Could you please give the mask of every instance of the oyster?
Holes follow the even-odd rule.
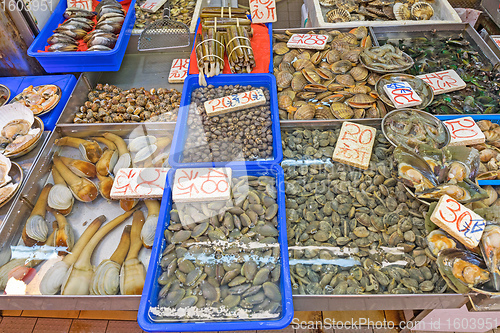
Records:
[[[499,268],[500,262],[500,226],[491,224],[490,224],[485,227],[481,240],[480,246],[483,256],[491,274],[493,286],[496,291],[500,291],[500,272]]]

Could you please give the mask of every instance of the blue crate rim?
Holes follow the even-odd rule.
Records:
[[[160,217],[165,216],[165,223],[161,224],[161,227],[156,229],[155,238],[153,246],[138,314],[138,323],[141,328],[149,332],[174,332],[207,331],[250,330],[254,330],[269,329],[276,330],[288,327],[294,316],[290,274],[286,274],[289,270],[289,262],[286,232],[286,218],[284,188],[284,173],[282,168],[278,165],[273,165],[269,167],[251,167],[247,168],[241,165],[238,167],[234,167],[233,171],[239,172],[244,171],[248,173],[271,173],[276,179],[276,185],[278,193],[278,197],[279,213],[278,217],[280,252],[280,256],[281,278],[280,283],[282,294],[282,317],[276,320],[250,321],[230,321],[203,322],[185,323],[168,322],[155,323],[150,321],[148,315],[150,302],[148,297],[156,283],[157,270],[156,259],[162,254],[164,245],[164,231],[168,223],[169,211],[166,209],[171,207],[171,185],[176,169],[172,168],[168,173],[166,183],[159,215]]]
[[[37,58],[37,57],[44,58],[46,57],[55,58],[70,56],[76,56],[74,55],[82,56],[84,52],[82,51],[56,52],[38,52],[38,50],[34,50],[34,47],[38,39],[44,37],[44,30],[49,30],[48,26],[54,21],[60,20],[56,16],[58,15],[57,10],[59,8],[56,8],[51,16],[45,26],[29,47],[27,52],[29,56]],[[115,47],[109,51],[101,51],[91,55],[105,56],[109,56],[114,55],[120,51],[121,45],[126,37],[120,38],[123,35],[127,35],[127,23],[129,23],[131,15],[128,14],[133,14],[134,20],[135,23],[135,4],[136,0],[131,0],[130,5],[128,10],[117,40]],[[58,7],[67,8],[67,2],[61,0]],[[122,2],[124,0],[117,0],[118,2]],[[45,42],[44,47],[47,46]],[[99,2],[101,0],[95,0]],[[126,43],[128,45],[128,39]],[[129,37],[130,39],[130,32]]]
[[[222,167],[232,165],[245,165],[249,166],[254,165],[268,166],[276,164],[280,164],[283,159],[283,155],[278,105],[277,99],[276,82],[275,75],[268,73],[260,73],[258,74],[238,74],[238,76],[231,74],[222,74],[206,81],[210,84],[217,86],[226,84],[257,85],[266,85],[270,83],[270,91],[271,99],[270,103],[272,124],[271,126],[273,135],[273,158],[268,160],[248,161],[201,162],[184,163],[176,161],[175,158],[180,157],[184,148],[187,132],[185,132],[187,122],[192,90],[197,88],[191,89],[192,85],[198,86],[198,74],[188,75],[185,80],[182,93],[180,106],[173,139],[171,151],[169,158],[169,164],[173,167],[177,168],[210,167]],[[262,77],[261,82],[257,82],[245,83],[246,79],[253,80],[257,80]],[[231,82],[231,80],[239,80],[236,82]],[[225,78],[229,81],[224,82]]]
[[[269,36],[270,50],[270,54],[269,69],[268,73],[273,73],[274,69],[273,64],[273,48],[272,23],[264,23],[268,29]],[[196,35],[198,31],[199,26],[201,23],[201,18],[198,18],[197,23],[195,30],[195,35],[194,39],[196,39]],[[193,41],[193,45],[190,53],[190,57],[193,52],[196,45],[196,41]],[[189,63],[187,73],[191,72],[190,71],[191,63]],[[249,74],[266,74],[264,73],[246,73]],[[234,74],[226,74],[229,75],[236,75]]]

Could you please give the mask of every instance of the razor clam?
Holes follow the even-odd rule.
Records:
[[[120,286],[121,294],[126,295],[138,295],[142,294],[143,284],[144,286],[146,272],[144,266],[138,259],[138,254],[141,248],[142,248],[141,233],[144,223],[144,214],[139,210],[134,213],[132,227],[130,237],[131,241],[129,250],[120,272]]]

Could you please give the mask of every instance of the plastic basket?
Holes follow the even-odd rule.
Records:
[[[135,4],[136,0],[131,0],[130,5],[117,41],[115,46],[112,51],[72,52],[39,52],[44,50],[47,45],[47,39],[52,35],[54,30],[65,20],[63,14],[67,7],[67,1],[60,1],[47,23],[40,33],[28,49],[28,55],[37,59],[47,72],[51,73],[72,72],[118,71],[119,70],[128,44],[135,21]]]
[[[263,86],[270,90],[270,104],[272,125],[273,143],[273,154],[272,158],[267,160],[247,161],[204,162],[192,163],[182,163],[185,142],[188,135],[187,120],[188,122],[189,107],[193,90],[200,87],[198,83],[198,75],[188,75],[185,80],[181,100],[181,106],[179,110],[172,146],[169,159],[169,163],[173,168],[187,167],[218,167],[244,164],[248,166],[269,166],[274,164],[278,164],[282,161],[283,157],[277,97],[276,78],[271,74],[240,74],[236,75],[228,74],[223,74],[207,79],[207,83],[215,86],[240,84],[241,85]]]
[[[166,242],[164,238],[164,233],[169,224],[171,205],[171,187],[175,173],[174,168],[169,171],[161,205],[160,213],[155,238],[142,295],[138,315],[138,323],[143,330],[151,332],[178,332],[244,330],[277,330],[288,326],[293,317],[293,303],[288,258],[288,249],[286,231],[286,216],[285,207],[284,176],[283,169],[276,164],[269,168],[247,167],[242,166],[233,168],[233,177],[245,175],[266,175],[276,177],[277,201],[279,206],[278,213],[278,229],[279,233],[281,277],[280,284],[282,296],[282,314],[280,318],[274,320],[252,321],[248,320],[180,323],[181,322],[155,322],[149,315],[149,308],[157,305],[160,286],[157,282],[162,270],[159,266],[160,257],[166,246]]]

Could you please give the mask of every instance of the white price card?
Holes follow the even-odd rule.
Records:
[[[154,13],[167,1],[165,0],[145,0],[147,1],[143,3],[140,8],[144,11],[152,13]]]
[[[231,183],[232,169],[228,168],[184,168],[176,170],[172,193],[174,202],[216,201],[229,200],[231,197]]]
[[[295,34],[290,37],[287,43],[287,48],[294,48],[311,49],[322,50],[326,47],[329,35],[309,34]]]
[[[422,104],[422,100],[420,97],[408,82],[395,82],[386,85],[383,87],[386,93],[393,103],[396,109],[401,108],[416,106]]]
[[[167,173],[170,168],[121,168],[115,177],[110,194],[111,198],[116,200],[123,199],[135,199],[158,198],[162,197],[166,180]]]
[[[276,4],[276,0],[250,0],[249,2],[251,14],[252,23],[261,23],[276,22],[277,20]]]
[[[431,216],[430,220],[470,249],[477,248],[485,227],[485,220],[480,216],[464,206],[454,199],[447,195],[443,195],[440,199]]]
[[[331,160],[357,167],[364,170],[368,169],[369,164],[375,139],[376,129],[371,127],[349,122],[344,122],[342,126],[340,134]]]
[[[92,11],[93,7],[92,6],[92,0],[67,0],[67,8],[70,9],[71,7],[75,8],[86,9],[84,10]]]
[[[187,73],[189,64],[189,59],[174,59],[172,63],[168,79],[169,84],[170,83],[183,83],[186,77],[187,77]]]
[[[448,70],[444,71],[427,74],[416,76],[421,79],[430,85],[433,90],[435,95],[449,92],[462,89],[466,87],[466,84],[454,70]]]
[[[255,90],[249,91],[233,95],[223,97],[207,101],[204,104],[205,109],[208,116],[213,116],[241,110],[257,106],[264,105],[266,102],[266,97],[261,89],[257,89]]]
[[[472,117],[465,117],[461,118],[445,121],[444,122],[450,133],[451,139],[449,144],[450,146],[467,145],[480,144],[485,142],[485,136]]]

